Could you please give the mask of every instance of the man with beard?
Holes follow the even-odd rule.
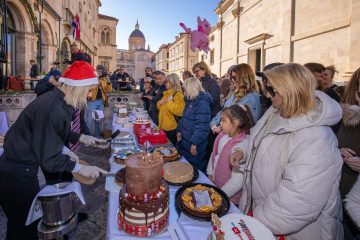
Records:
[[[153,79],[153,74],[151,67],[146,67],[145,70],[145,77],[140,79],[139,83],[140,87],[141,94],[142,92],[143,94],[145,89],[144,83],[144,79],[147,77],[151,77],[149,78]],[[152,81],[153,82],[155,80],[152,80]],[[153,84],[154,83],[150,84],[153,85]]]

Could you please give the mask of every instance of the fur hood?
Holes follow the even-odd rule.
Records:
[[[347,127],[355,127],[360,125],[360,106],[358,105],[342,104],[343,114],[343,119],[342,117],[343,124]]]

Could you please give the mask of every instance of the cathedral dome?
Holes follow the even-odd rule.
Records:
[[[145,38],[143,34],[140,30],[136,29],[130,34],[130,38],[135,37],[139,37],[145,39]]]
[[[139,30],[139,27],[138,20],[135,26],[135,30],[130,34],[129,38],[136,37],[142,38],[145,39],[145,37],[143,33]]]

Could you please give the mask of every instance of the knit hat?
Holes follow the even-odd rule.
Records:
[[[95,85],[99,84],[97,74],[93,67],[88,63],[83,61],[77,61],[67,67],[62,76],[62,77],[59,78],[59,82],[63,83],[70,86],[82,86]]]

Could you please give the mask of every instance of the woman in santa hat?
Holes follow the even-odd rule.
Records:
[[[5,136],[4,145],[4,152],[0,158],[0,205],[3,209],[8,219],[7,230],[7,239],[37,239],[36,222],[25,228],[25,223],[32,201],[40,189],[37,176],[39,165],[45,172],[69,172],[78,173],[86,177],[97,178],[102,173],[107,172],[95,166],[87,166],[80,164],[69,156],[62,153],[64,145],[75,138],[88,145],[94,145],[100,142],[105,141],[86,135],[76,135],[71,129],[71,119],[74,109],[80,109],[86,107],[87,97],[99,83],[95,71],[88,63],[78,61],[69,66],[59,80],[62,84],[57,88],[37,98],[25,108]]]

